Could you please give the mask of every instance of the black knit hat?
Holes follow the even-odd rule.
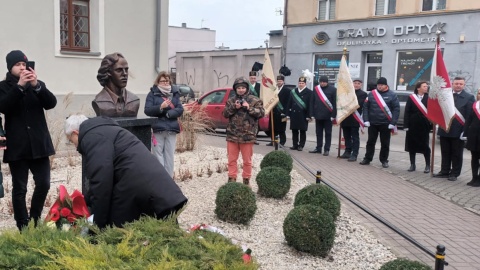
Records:
[[[387,85],[387,79],[383,77],[380,77],[377,81],[377,86],[378,84]]]
[[[327,82],[328,84],[329,81],[327,76],[320,76],[319,81],[320,82]]]
[[[24,53],[22,51],[18,50],[14,50],[9,53],[8,53],[6,57],[7,67],[8,71],[10,72],[13,66],[19,62],[25,62],[25,64],[28,60],[28,59]]]

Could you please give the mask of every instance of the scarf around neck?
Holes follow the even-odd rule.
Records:
[[[172,93],[171,89],[171,85],[170,85],[166,87],[158,85],[157,86],[157,87],[163,95],[167,96],[167,97],[171,95]]]

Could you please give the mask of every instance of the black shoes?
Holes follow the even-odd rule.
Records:
[[[293,146],[289,148],[292,150],[298,150],[298,147],[297,146]]]
[[[388,168],[389,166],[388,162],[384,161],[386,162],[382,162],[382,167],[384,168]]]
[[[411,172],[416,170],[416,165],[415,164],[411,164],[410,168],[406,171],[408,171]]]
[[[352,162],[357,161],[357,156],[351,155],[348,159],[349,162]]]
[[[457,177],[453,175],[449,175],[447,180],[450,181],[456,181],[457,179]]]
[[[449,178],[449,173],[441,172],[441,171],[438,173],[433,175],[433,177],[438,178]]]
[[[363,159],[359,164],[364,165],[369,165],[370,163],[371,162],[367,159]]]
[[[430,173],[430,168],[431,170],[430,165],[426,165],[424,171],[424,173]]]
[[[342,159],[349,159],[351,155],[351,153],[349,152],[345,152],[339,157]]]
[[[328,156],[329,155],[329,151],[327,150],[325,150],[323,154],[323,156]]]
[[[315,150],[309,151],[309,153],[317,153],[321,154],[323,152],[317,148],[313,149]]]
[[[300,146],[296,149],[299,151],[303,151],[303,147],[301,146]]]
[[[480,179],[475,179],[475,178],[473,179],[469,182],[466,184],[469,186],[476,187],[480,187]]]
[[[259,145],[259,142],[255,141],[254,143],[255,145]]]

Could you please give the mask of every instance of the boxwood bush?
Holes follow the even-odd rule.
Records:
[[[333,219],[329,212],[317,206],[311,205],[302,205],[292,209],[284,220],[283,229],[284,235],[288,244],[289,245],[300,251],[311,253],[312,255],[326,257],[333,246],[336,229]]]
[[[250,264],[244,264],[242,258],[243,253],[240,247],[232,244],[230,240],[218,234],[205,231],[196,231],[188,233],[178,227],[174,220],[163,221],[148,217],[144,217],[121,228],[110,228],[100,231],[96,228],[96,234],[84,237],[79,236],[78,228],[67,231],[63,231],[41,224],[37,228],[29,227],[20,233],[16,230],[1,231],[0,240],[0,269],[71,269],[76,270],[95,269],[258,269],[258,264],[254,261]]]
[[[266,167],[261,170],[257,175],[256,180],[258,187],[258,193],[262,196],[269,198],[275,198],[279,199],[284,197],[290,189],[291,183],[291,177],[288,171],[282,168],[276,167]]]
[[[329,212],[334,220],[335,221],[340,213],[341,204],[336,194],[328,186],[321,184],[313,184],[303,188],[296,194],[294,202],[294,207],[301,205],[310,204],[321,207]]]
[[[255,195],[249,187],[241,183],[235,182],[231,182],[222,186],[217,192],[215,203],[216,203],[215,213],[219,219],[229,222],[247,225],[253,217],[257,208]]]
[[[293,160],[289,153],[285,151],[277,150],[279,151],[273,151],[265,155],[261,162],[260,167],[261,169],[274,166],[274,167],[278,167],[282,168],[286,170],[290,173],[293,168]]]
[[[396,259],[394,260],[386,263],[379,269],[382,270],[430,270],[433,269],[429,266],[425,264],[419,262],[406,259]]]

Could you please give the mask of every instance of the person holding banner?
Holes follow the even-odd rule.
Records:
[[[287,107],[287,116],[291,119],[290,124],[290,128],[292,131],[292,136],[293,146],[289,148],[295,150],[302,151],[306,141],[306,132],[308,129],[308,124],[311,119],[309,116],[309,108],[308,108],[312,94],[312,90],[311,90],[306,87],[307,78],[304,76],[300,76],[298,83],[298,87],[291,91],[289,101]]]
[[[363,120],[361,116],[362,111],[365,100],[367,97],[367,93],[362,90],[362,86],[363,82],[359,78],[353,80],[353,83],[359,107],[356,112],[350,115],[341,122],[341,127],[343,131],[345,142],[345,152],[339,157],[343,159],[347,159],[351,162],[357,161],[360,143],[360,138],[359,133],[360,125],[362,125],[362,133],[363,131]]]
[[[467,185],[476,187],[480,187],[480,179],[479,175],[480,161],[480,89],[477,89],[476,96],[476,101],[473,105],[473,112],[469,116],[466,121],[465,126],[465,131],[464,133],[467,139],[466,148],[471,151],[471,159],[472,179]]]
[[[429,135],[432,125],[427,118],[428,87],[428,85],[425,81],[421,81],[416,84],[414,93],[410,95],[406,103],[404,117],[404,129],[406,132],[405,147],[405,151],[409,152],[410,161],[411,165],[408,171],[411,172],[416,170],[415,159],[416,153],[423,153],[424,155],[426,165],[423,173],[430,173],[430,158],[431,150],[429,146]]]
[[[375,146],[379,133],[380,137],[381,146],[379,158],[383,168],[389,168],[388,159],[391,134],[395,132],[400,110],[400,106],[398,98],[394,91],[390,90],[386,78],[380,77],[377,82],[377,89],[371,91],[368,95],[363,108],[363,117],[365,127],[368,127],[368,137],[364,159],[359,163],[362,165],[369,165],[373,158],[375,151]]]
[[[467,119],[472,111],[472,107],[475,100],[474,96],[464,91],[465,83],[465,79],[462,77],[455,77],[452,85],[455,108],[456,108],[456,113],[448,132],[442,129],[439,129],[438,134],[440,137],[441,159],[441,171],[433,176],[439,178],[448,178],[449,181],[456,181],[461,172],[463,161],[463,156],[464,142],[461,138],[464,131],[465,119]]]
[[[324,151],[322,155],[328,156],[330,151],[332,132],[332,125],[337,113],[336,102],[337,89],[333,86],[328,84],[328,76],[320,76],[319,85],[315,85],[309,107],[309,114],[311,118],[315,118],[316,136],[316,148],[308,153],[322,153],[322,146]],[[323,134],[325,130],[325,143],[323,146]]]
[[[287,123],[286,114],[286,108],[290,95],[291,90],[284,86],[284,75],[277,75],[277,81],[278,93],[279,101],[276,106],[273,110],[274,128],[273,128],[275,136],[279,135],[279,142],[283,147],[286,142],[286,127]],[[272,125],[271,121],[269,121],[269,130],[272,130],[271,124]],[[273,146],[272,141],[266,145],[269,146]]]

